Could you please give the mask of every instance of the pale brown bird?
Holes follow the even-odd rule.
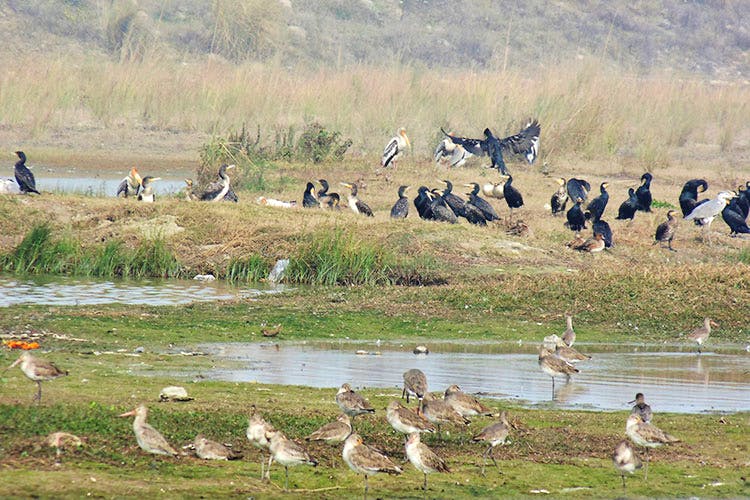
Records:
[[[561,337],[567,346],[572,347],[574,343],[576,338],[576,334],[573,328],[572,320],[572,316],[566,313],[566,329],[563,333]]]
[[[397,475],[402,473],[402,469],[395,464],[391,459],[373,448],[363,443],[362,439],[358,434],[354,433],[349,436],[345,442],[342,453],[342,457],[347,464],[355,473],[364,475],[364,494],[366,498],[369,489],[368,482],[368,476],[383,472]]]
[[[700,354],[702,350],[702,346],[709,337],[711,332],[711,327],[718,327],[718,324],[717,324],[709,318],[705,318],[703,326],[697,328],[688,334],[687,338],[697,343],[698,345],[698,353]]]
[[[413,433],[408,436],[405,447],[407,457],[415,468],[424,474],[423,490],[427,492],[427,475],[431,473],[449,473],[450,470],[444,460],[437,455],[427,446],[420,442],[420,437],[419,433]]]
[[[410,369],[403,374],[404,387],[402,393],[402,398],[406,395],[407,404],[409,403],[409,399],[412,395],[417,397],[421,407],[421,403],[424,396],[428,389],[426,375],[421,370],[415,369]]]
[[[248,420],[248,426],[246,432],[246,436],[249,441],[254,446],[262,450],[269,449],[270,441],[267,436],[271,433],[276,430],[272,425],[265,421],[265,419],[258,413],[255,405],[252,405],[250,414]],[[261,477],[262,479],[268,477],[268,472],[265,472],[265,459],[261,450]]]
[[[554,401],[555,383],[555,377],[560,376],[564,376],[569,380],[571,375],[580,371],[567,361],[566,361],[558,357],[548,348],[542,345],[539,352],[538,362],[542,371],[551,376],[552,380],[552,398]]]
[[[485,476],[485,469],[488,455],[490,457],[497,468],[500,469],[495,459],[492,455],[492,451],[495,446],[506,444],[510,429],[510,425],[507,419],[507,415],[504,410],[500,416],[500,421],[492,424],[486,427],[478,434],[473,437],[473,441],[478,442],[485,442],[490,444],[483,455],[482,475]]]
[[[655,240],[653,244],[660,244],[663,248],[663,243],[667,242],[669,250],[676,251],[672,246],[672,241],[673,241],[678,223],[676,216],[678,212],[675,210],[669,210],[667,214],[667,221],[661,223],[657,228],[655,234]]]
[[[376,411],[367,400],[359,394],[352,390],[351,386],[347,383],[344,383],[340,388],[336,396],[336,402],[344,413],[353,418],[362,414],[373,413]]]
[[[622,440],[616,447],[612,455],[612,459],[615,467],[620,471],[624,491],[626,488],[625,473],[633,474],[636,469],[640,469],[642,467],[642,463],[628,441]]]
[[[148,411],[146,405],[141,405],[131,411],[118,416],[123,417],[134,416],[133,427],[137,442],[140,448],[148,453],[160,455],[176,456],[178,453],[166,440],[158,431],[146,422]]]
[[[64,449],[80,448],[83,446],[83,442],[79,437],[69,433],[63,432],[54,432],[47,436],[44,443],[47,446],[55,448],[58,462],[61,454],[61,450]]]
[[[633,443],[646,448],[646,465],[648,465],[649,459],[649,449],[658,447],[664,444],[675,443],[680,441],[679,439],[666,433],[652,424],[643,422],[642,418],[637,414],[631,414],[628,418],[626,424],[626,433]],[[644,481],[647,477],[647,467],[644,473]]]
[[[593,237],[587,239],[580,245],[573,247],[576,250],[584,252],[594,253],[602,251],[605,247],[605,244],[602,233],[594,233]]]
[[[462,416],[449,404],[444,400],[436,398],[429,392],[424,395],[422,407],[422,413],[429,421],[437,426],[438,435],[440,436],[440,429],[442,424],[451,423],[458,425],[467,425],[470,421]]]
[[[305,438],[307,441],[323,441],[330,445],[338,444],[345,441],[347,437],[351,434],[352,430],[351,422],[349,416],[345,414],[340,414],[335,421],[325,424]]]
[[[591,356],[581,353],[574,348],[567,346],[563,340],[558,338],[558,342],[555,348],[555,354],[560,358],[569,363],[574,364],[583,361],[591,359]]]
[[[288,491],[288,469],[290,466],[305,465],[317,466],[318,462],[310,457],[306,450],[299,444],[286,437],[281,431],[275,430],[267,433],[267,438],[270,442],[269,448],[271,455],[268,465],[269,477],[270,473],[271,464],[275,461],[285,467],[285,491]]]
[[[35,382],[38,387],[38,391],[32,400],[41,402],[42,393],[41,382],[55,379],[59,377],[68,375],[68,371],[63,371],[51,362],[33,356],[27,352],[23,352],[20,356],[8,369],[12,368],[20,364],[20,368],[26,377]]]
[[[408,434],[423,432],[435,432],[435,426],[419,414],[404,406],[398,401],[394,400],[389,403],[386,412],[386,418],[392,428],[401,433]]]
[[[272,327],[265,327],[261,329],[262,336],[265,337],[274,337],[278,335],[281,331],[282,330],[282,326],[281,324],[277,324]]]
[[[193,443],[196,455],[200,458],[206,460],[233,460],[239,458],[230,448],[220,443],[208,439],[202,434],[197,434]]]
[[[468,417],[480,415],[489,416],[493,414],[493,410],[483,404],[474,397],[462,391],[458,385],[453,384],[446,389],[444,395],[444,401],[450,405],[453,409],[463,417]]]

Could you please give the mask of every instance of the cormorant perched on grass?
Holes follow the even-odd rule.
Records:
[[[444,190],[442,194],[443,199],[445,202],[457,217],[465,217],[465,210],[466,202],[458,196],[452,193],[453,185],[449,180],[443,180],[442,182],[446,184],[446,188]]]
[[[329,193],[329,185],[326,179],[319,179],[319,183],[321,184],[322,188],[317,194],[317,198],[319,203],[321,207],[326,208],[330,208],[334,204],[330,198],[334,194],[338,197],[338,193]]]
[[[409,201],[405,194],[405,192],[410,188],[406,185],[399,186],[398,193],[399,198],[396,202],[392,208],[390,214],[391,218],[396,219],[402,219],[407,217],[408,213],[409,205]]]
[[[652,196],[650,190],[650,186],[653,176],[648,172],[643,174],[641,178],[642,184],[636,189],[636,196],[638,200],[638,210],[647,212],[651,212]]]
[[[155,195],[153,191],[152,183],[162,179],[159,177],[146,176],[142,179],[141,186],[142,187],[141,191],[138,195],[138,201],[144,201],[142,202],[153,203],[155,200]]]
[[[635,190],[633,188],[629,188],[628,191],[629,198],[620,205],[618,212],[617,220],[624,220],[628,219],[633,220],[637,210],[638,202]]]
[[[303,197],[303,208],[317,208],[321,205],[315,195],[315,188],[313,182],[308,182],[305,189]]]
[[[512,176],[508,175],[503,187],[504,199],[510,210],[510,217],[512,217],[513,209],[522,207],[524,203],[523,198],[519,190],[512,185],[513,180]]]
[[[117,189],[116,196],[118,197],[122,196],[126,198],[130,196],[137,196],[141,187],[142,178],[136,168],[132,167],[127,177],[123,178]]]
[[[200,197],[200,201],[208,201],[215,202],[224,200],[226,195],[228,195],[230,191],[230,179],[226,171],[235,167],[234,163],[230,165],[222,164],[218,173],[219,179],[218,181],[211,183]],[[230,201],[236,201],[236,194],[235,196],[235,200]]]
[[[612,229],[608,223],[589,211],[585,211],[584,217],[592,222],[592,229],[594,234],[601,234],[605,243],[605,247],[609,248],[614,246]]]
[[[722,212],[722,217],[724,221],[730,228],[730,235],[742,234],[746,234],[750,233],[750,229],[746,221],[746,217],[742,212],[742,208],[734,202],[738,198],[734,198],[724,209]]]
[[[593,220],[597,220],[601,218],[606,208],[609,199],[609,195],[607,191],[608,183],[603,181],[600,186],[600,195],[591,201],[587,207],[587,209],[591,214]]]
[[[424,186],[420,186],[418,189],[418,193],[414,200],[414,204],[419,214],[420,218],[427,220],[432,220],[433,216],[431,208],[431,200],[428,188]]]
[[[667,214],[667,221],[661,223],[657,228],[655,234],[655,240],[653,244],[661,244],[667,241],[668,245],[668,249],[672,251],[676,251],[672,246],[672,241],[676,232],[677,220],[675,216],[678,213],[674,210],[669,210]]]
[[[340,194],[333,192],[335,193],[330,193],[327,197],[327,208],[331,210],[337,211],[341,211],[340,202]]]
[[[704,203],[710,200],[706,199],[699,201],[698,196],[699,192],[705,192],[708,187],[708,183],[703,179],[692,179],[685,183],[679,196],[679,202],[683,217],[687,216],[697,205]]]
[[[581,207],[583,200],[579,197],[573,207],[569,209],[566,215],[567,220],[566,225],[569,229],[577,233],[586,228],[586,219]]]
[[[431,203],[431,209],[433,216],[433,220],[444,222],[448,222],[452,224],[457,223],[457,218],[453,210],[449,207],[440,191],[437,188],[432,190],[433,199]]]
[[[468,203],[474,206],[481,211],[487,221],[499,220],[499,218],[495,210],[487,201],[480,197],[478,195],[481,186],[477,183],[469,183],[464,186],[473,188],[471,192],[466,194],[470,197]]]
[[[352,211],[356,213],[364,215],[370,217],[374,216],[372,211],[368,205],[362,201],[358,199],[357,195],[358,193],[358,187],[356,183],[351,184],[349,183],[341,183],[341,185],[350,189],[351,190],[350,194],[348,198],[348,204]]]
[[[20,190],[23,194],[32,193],[41,194],[36,188],[35,179],[33,174],[25,164],[27,158],[23,151],[16,151],[15,153],[19,159],[15,164],[14,170],[16,182],[17,182]]]
[[[591,187],[589,182],[582,179],[572,178],[567,181],[567,190],[570,200],[576,200],[580,197],[583,202],[587,200]]]
[[[558,178],[557,180],[559,187],[557,191],[552,195],[550,203],[552,214],[553,215],[564,212],[569,198],[566,187],[566,180],[563,178]]]

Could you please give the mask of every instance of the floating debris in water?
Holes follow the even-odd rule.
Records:
[[[216,280],[215,276],[211,274],[199,274],[195,276],[194,276],[193,280],[205,282],[210,282]]]

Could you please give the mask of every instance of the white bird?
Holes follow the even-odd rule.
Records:
[[[155,197],[152,185],[152,183],[162,179],[159,177],[146,176],[148,177],[143,178],[141,182],[141,191],[138,195],[137,200],[143,202],[152,203],[155,201]]]
[[[450,167],[459,167],[465,164],[468,159],[473,156],[471,152],[467,151],[462,145],[458,145],[452,142],[451,138],[447,137],[441,141],[435,151],[434,158],[435,162],[437,163],[447,158]]]
[[[2,178],[0,181],[0,194],[20,194],[21,192],[16,181],[12,179]]]
[[[406,148],[411,146],[404,127],[400,127],[396,135],[391,139],[385,147],[381,161],[381,165],[383,168],[387,167],[392,163],[395,165],[397,157],[401,155],[405,150]]]
[[[714,218],[722,212],[731,199],[737,196],[733,193],[728,191],[721,191],[715,199],[710,200],[695,207],[689,214],[684,217],[685,220],[696,220],[700,221],[702,225],[706,226],[705,231],[708,231],[708,241],[711,245],[710,234],[710,225]]]
[[[642,464],[632,447],[628,441],[623,440],[618,444],[613,453],[612,458],[615,467],[620,471],[624,490],[626,488],[625,477],[625,472],[633,474],[635,470],[641,468]]]

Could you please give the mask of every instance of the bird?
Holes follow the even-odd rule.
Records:
[[[267,422],[257,410],[256,406],[252,405],[250,414],[248,420],[248,426],[246,430],[246,436],[249,442],[254,446],[261,449],[261,479],[267,477],[268,472],[264,472],[265,462],[262,451],[264,449],[269,449],[270,443],[268,435],[277,429]]]
[[[492,451],[495,446],[506,444],[510,431],[510,425],[507,419],[507,413],[502,411],[499,418],[499,422],[491,424],[486,427],[471,439],[475,442],[482,442],[489,443],[487,450],[483,453],[483,459],[482,474],[484,477],[487,458],[489,456],[492,460],[495,466],[499,469],[496,460],[492,455]]]
[[[555,377],[560,376],[565,376],[568,381],[573,373],[579,373],[578,369],[570,363],[556,356],[553,351],[543,345],[541,345],[538,360],[539,365],[543,372],[549,375],[552,379],[552,398],[554,401],[554,395]]]
[[[152,183],[162,179],[159,177],[146,176],[142,180],[142,188],[136,200],[148,203],[153,203],[155,200],[155,195],[153,189]]]
[[[706,199],[698,201],[699,192],[705,192],[708,187],[707,181],[703,179],[691,179],[684,184],[679,197],[679,202],[683,217],[687,216],[695,207],[710,200]]]
[[[351,386],[347,382],[341,386],[336,395],[336,402],[343,412],[347,415],[353,418],[362,414],[375,413],[375,410],[367,400],[359,394],[352,390]]]
[[[35,382],[39,388],[33,399],[35,401],[41,402],[42,393],[41,382],[54,379],[68,375],[68,371],[59,369],[56,365],[49,361],[33,356],[27,352],[23,352],[20,356],[14,363],[9,366],[6,370],[14,367],[20,364],[20,368],[26,377]]]
[[[326,199],[327,203],[326,207],[323,207],[335,211],[341,211],[340,202],[340,195],[334,192],[329,194],[328,194]]]
[[[363,474],[364,478],[364,495],[366,499],[369,488],[368,483],[368,476],[382,472],[390,474],[397,475],[402,473],[402,469],[384,454],[364,443],[360,435],[353,433],[345,441],[342,453],[342,457],[351,470],[358,474]]]
[[[146,422],[148,412],[148,408],[142,404],[133,410],[119,415],[119,417],[123,417],[134,416],[133,427],[137,442],[140,448],[148,453],[160,455],[175,456],[179,454],[157,430]]]
[[[601,234],[603,239],[605,248],[610,248],[614,246],[613,235],[612,229],[608,223],[600,218],[600,216],[593,216],[591,212],[587,211],[583,214],[587,221],[593,218],[592,225],[593,235]]]
[[[283,328],[282,324],[278,323],[272,327],[269,327],[263,324],[262,323],[261,333],[263,337],[275,337],[279,335]]]
[[[630,404],[634,404],[631,413],[639,415],[643,421],[643,422],[648,423],[652,420],[652,410],[650,406],[645,402],[644,398],[644,394],[639,392],[635,395],[635,399],[627,403]]]
[[[710,225],[714,218],[720,214],[735,194],[729,191],[723,191],[718,194],[716,198],[696,206],[688,215],[683,218],[686,220],[700,220],[705,227],[703,231],[708,232],[708,241],[711,245],[710,234]]]
[[[391,210],[390,215],[392,219],[402,219],[408,217],[409,203],[409,199],[405,196],[406,191],[411,187],[407,185],[403,185],[398,188],[398,199],[393,206]]]
[[[589,182],[583,179],[572,178],[567,181],[566,186],[569,198],[572,200],[576,200],[580,197],[583,202],[587,200],[591,187]]]
[[[13,194],[20,194],[22,193],[19,187],[17,182],[13,179],[7,178],[0,178],[0,195]]]
[[[478,195],[481,186],[477,183],[470,183],[465,185],[465,187],[471,187],[472,191],[468,193],[469,197],[467,204],[472,205],[481,211],[487,221],[499,220],[497,213],[489,203]]]
[[[628,219],[632,221],[633,220],[638,207],[638,199],[636,195],[636,192],[632,187],[628,189],[628,199],[623,202],[620,206],[618,210],[618,216],[615,218],[618,220],[624,220]]]
[[[714,321],[707,317],[706,317],[702,326],[697,328],[687,335],[687,338],[697,343],[698,345],[698,354],[702,353],[701,352],[702,346],[709,337],[711,332],[711,326],[718,327],[718,325]]]
[[[631,413],[626,422],[626,434],[634,444],[641,446],[646,448],[646,462],[648,465],[649,459],[649,452],[650,448],[655,448],[664,444],[679,442],[679,439],[666,433],[657,427],[650,423],[645,423],[639,415]],[[644,480],[646,479],[647,469],[644,475]]]
[[[473,396],[462,391],[458,385],[454,384],[446,389],[444,393],[444,401],[450,405],[457,413],[463,417],[468,417],[480,415],[489,416],[493,414],[493,410],[480,402]]]
[[[15,153],[19,159],[15,164],[14,169],[15,178],[21,192],[24,194],[32,193],[41,194],[36,188],[35,178],[29,167],[25,165],[27,158],[23,151],[16,151]]]
[[[601,218],[605,210],[609,200],[609,195],[607,191],[608,183],[603,181],[600,185],[600,195],[591,201],[585,209],[590,212],[594,220],[597,220]]]
[[[519,190],[512,185],[513,180],[512,176],[508,175],[503,188],[504,198],[509,208],[510,212],[510,217],[512,219],[513,209],[522,207],[524,203],[523,198]]]
[[[436,189],[432,189],[432,199],[430,207],[434,221],[447,222],[453,224],[457,223],[457,217],[453,210],[448,205],[443,196],[443,193]]]
[[[604,250],[606,246],[604,239],[603,234],[599,232],[595,232],[593,237],[586,239],[581,245],[574,247],[574,249],[583,252],[595,253]]]
[[[741,198],[737,195],[722,211],[722,218],[726,224],[730,227],[730,234],[733,235],[750,233],[750,228],[747,223],[747,214],[743,212],[743,207],[736,201]],[[743,196],[741,200],[745,200]]]
[[[315,185],[311,182],[307,182],[305,190],[303,196],[303,208],[316,208],[320,207],[320,203],[315,195]]]
[[[457,137],[440,129],[446,137],[450,138],[452,142],[463,147],[470,153],[478,156],[489,155],[492,163],[490,168],[497,168],[501,174],[507,175],[507,169],[503,157],[503,150],[509,150],[516,154],[523,154],[529,164],[533,164],[538,154],[539,146],[539,139],[541,128],[537,120],[531,120],[516,134],[499,140],[488,127],[484,131],[484,139],[474,139],[462,137]]]
[[[653,178],[652,174],[646,172],[641,177],[642,184],[637,188],[635,193],[637,198],[638,205],[637,206],[637,210],[648,212],[651,212],[652,196],[650,190],[650,185]]]
[[[623,489],[626,489],[625,472],[633,474],[636,469],[640,469],[642,467],[642,463],[628,441],[622,440],[615,448],[612,455],[612,459],[615,467],[620,471],[623,485]]]
[[[418,345],[412,350],[413,354],[418,355],[428,355],[430,351],[428,347],[424,345]]]
[[[333,208],[335,204],[334,198],[338,200],[339,196],[338,193],[329,193],[330,186],[326,179],[319,179],[318,181],[321,185],[322,189],[317,192],[317,198],[319,202],[321,207],[326,208]]]
[[[411,464],[418,470],[424,474],[423,490],[427,492],[427,478],[428,474],[437,472],[440,473],[450,473],[450,470],[445,461],[436,454],[426,445],[420,442],[420,434],[416,432],[409,435],[406,442],[405,447],[407,457]]]
[[[381,165],[384,169],[392,164],[396,167],[396,161],[399,156],[403,154],[406,148],[411,146],[408,136],[406,135],[406,131],[404,127],[400,127],[395,135],[386,145],[381,160]]]
[[[441,180],[446,186],[442,193],[442,198],[455,215],[457,217],[467,217],[466,212],[466,202],[458,196],[452,193],[453,185],[449,180]]]
[[[364,215],[369,217],[373,217],[373,213],[369,206],[357,197],[358,191],[358,187],[356,183],[341,183],[341,185],[350,189],[350,194],[348,197],[348,204],[351,210],[356,213]]]
[[[571,230],[577,233],[586,228],[586,219],[581,207],[583,200],[581,197],[575,198],[575,204],[567,211],[566,216],[567,221],[565,225]]]
[[[418,189],[418,193],[413,202],[421,219],[432,220],[433,216],[431,208],[431,194],[426,186],[420,186]]]
[[[186,187],[184,189],[185,197],[186,201],[194,201],[198,200],[198,196],[193,192],[194,180],[187,178],[183,180],[186,184]]]
[[[581,353],[574,348],[569,346],[558,336],[554,335],[555,341],[555,355],[561,359],[571,364],[575,364],[579,362],[591,359],[591,356]]]
[[[490,197],[498,199],[503,199],[504,197],[503,190],[504,182],[502,179],[500,183],[487,182],[482,185],[482,194],[487,197]]]
[[[451,140],[450,135],[441,141],[435,150],[434,161],[437,163],[445,159],[451,168],[463,166],[468,159],[473,155],[460,144],[456,144]]]
[[[676,217],[677,211],[675,210],[669,210],[667,214],[667,220],[659,225],[656,230],[653,245],[658,244],[662,245],[665,241],[668,245],[668,249],[672,251],[676,251],[672,246],[672,242],[674,238],[678,222]]]
[[[449,404],[444,400],[435,398],[431,393],[425,393],[422,403],[422,409],[421,413],[427,420],[436,425],[439,437],[440,435],[440,428],[442,424],[452,423],[458,425],[467,425],[470,421],[466,418],[462,416]]]
[[[408,405],[410,396],[415,395],[419,402],[420,408],[424,397],[428,390],[428,385],[426,376],[420,369],[410,369],[403,373],[403,377],[404,387],[402,393],[402,399],[405,395]]]
[[[193,443],[196,455],[200,458],[206,460],[233,460],[239,458],[230,448],[220,443],[208,439],[202,434],[197,434]]]
[[[558,178],[557,183],[559,184],[559,188],[552,194],[550,203],[551,211],[553,216],[558,214],[564,212],[569,198],[566,187],[566,180],[563,178]]]
[[[323,441],[330,445],[342,443],[351,434],[352,430],[351,422],[349,416],[345,414],[340,414],[335,421],[325,424],[305,438],[308,441]]]
[[[567,346],[572,347],[574,343],[576,338],[576,334],[573,328],[572,320],[572,316],[566,313],[566,329],[563,333],[561,337],[563,341]]]
[[[202,201],[207,201],[216,202],[224,200],[226,196],[230,194],[231,188],[231,180],[226,171],[237,167],[233,164],[222,164],[220,167],[218,172],[219,180],[209,184],[204,192],[200,195],[199,199]]]
[[[288,485],[289,479],[288,470],[290,466],[305,465],[317,466],[318,462],[312,458],[302,446],[294,441],[288,438],[280,431],[276,430],[266,433],[270,442],[269,447],[271,454],[268,465],[269,475],[271,466],[274,461],[284,466],[285,470],[285,483],[284,490],[288,492]]]
[[[117,198],[121,196],[126,198],[132,196],[137,196],[141,186],[142,179],[136,167],[132,167],[125,179],[124,177],[118,186],[116,194]],[[192,180],[190,180],[189,186],[192,186]]]
[[[386,419],[393,429],[400,433],[409,434],[421,432],[433,433],[436,429],[434,425],[419,414],[404,406],[398,400],[393,400],[388,405],[386,409]]]

